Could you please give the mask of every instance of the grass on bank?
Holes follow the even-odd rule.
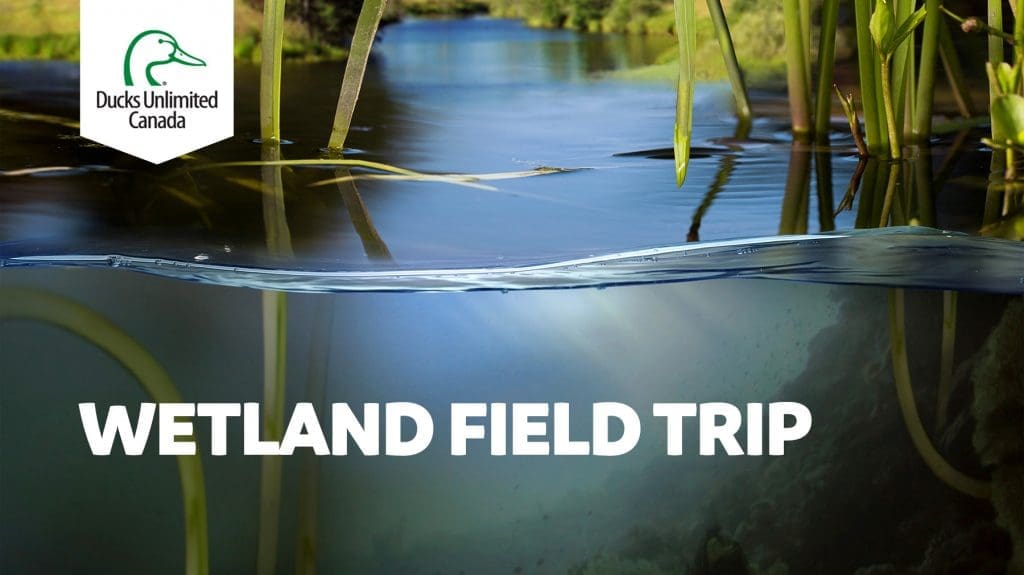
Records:
[[[57,60],[79,60],[79,0],[5,0],[4,16],[0,21],[0,60],[50,59]],[[345,49],[317,40],[306,25],[294,19],[287,19],[284,26],[283,56],[288,59],[320,60],[343,59],[347,53]],[[235,45],[234,49],[236,60],[259,62],[262,14],[256,7],[242,0],[235,0]]]

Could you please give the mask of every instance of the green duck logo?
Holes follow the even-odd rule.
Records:
[[[152,74],[155,67],[171,64],[181,64],[187,66],[207,66],[205,61],[190,54],[181,48],[175,38],[170,34],[161,30],[147,30],[135,36],[125,52],[123,68],[125,86],[135,86],[136,80],[144,76],[149,86],[161,86],[167,84],[157,80]]]

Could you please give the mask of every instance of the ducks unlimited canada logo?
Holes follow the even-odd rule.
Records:
[[[233,0],[81,0],[81,20],[80,111],[81,136],[154,163],[161,163],[229,137],[233,134]]]

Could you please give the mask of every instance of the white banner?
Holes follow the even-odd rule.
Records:
[[[81,24],[80,105],[81,136],[157,164],[233,136],[233,107],[233,0],[177,0],[170,2],[151,0],[81,0]]]

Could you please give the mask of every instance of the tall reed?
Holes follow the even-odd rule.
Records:
[[[814,116],[814,131],[817,142],[827,145],[830,125],[832,102],[832,89],[833,85],[837,27],[838,23],[839,0],[823,0],[821,7],[821,26],[818,65],[818,77]]]
[[[708,0],[707,3],[710,15],[717,34],[717,39],[724,58],[727,71],[736,104],[736,111],[741,126],[748,127],[752,120],[752,113],[746,86],[743,77],[721,0]]]
[[[810,87],[809,87],[807,39],[804,33],[804,19],[801,8],[803,0],[782,0],[784,16],[784,29],[787,63],[787,80],[793,133],[798,139],[805,138],[809,135],[811,128]]]
[[[357,22],[350,49],[337,104],[335,116],[328,144],[328,150],[334,153],[340,153],[343,149],[349,131],[362,84],[370,52],[387,3],[387,0],[364,0]]]
[[[261,46],[260,99],[260,135],[262,143],[262,170],[265,225],[269,252],[276,254],[290,251],[290,236],[284,211],[282,169],[279,165],[281,132],[280,127],[281,79],[285,0],[265,0]],[[285,293],[264,291],[261,295],[263,328],[264,383],[263,432],[266,440],[280,440],[283,430],[286,308],[287,298]],[[260,500],[260,517],[256,571],[258,575],[271,575],[276,572],[281,481],[281,461],[279,456],[264,456],[261,461]]]
[[[284,293],[265,291],[261,293],[261,306],[263,321],[263,371],[264,375],[263,398],[263,430],[264,440],[281,441],[284,430],[285,377],[287,352],[286,341],[287,299]],[[282,472],[281,455],[262,456],[261,466],[260,528],[258,546],[257,575],[272,575],[276,572]]]
[[[920,61],[920,76],[918,80],[916,99],[916,116],[913,122],[913,137],[919,141],[925,140],[931,136],[936,71],[941,35],[940,27],[945,27],[941,10],[941,0],[926,0],[926,11],[923,32]]]
[[[679,52],[679,76],[677,84],[677,93],[676,114],[673,139],[676,180],[677,186],[681,186],[685,179],[689,163],[690,149],[693,121],[693,104],[696,75],[695,59],[696,53],[696,18],[693,0],[674,0],[675,27]]]
[[[283,43],[285,0],[264,0],[263,25],[261,39],[260,102],[260,136],[263,142],[275,142],[280,140],[281,51]]]

